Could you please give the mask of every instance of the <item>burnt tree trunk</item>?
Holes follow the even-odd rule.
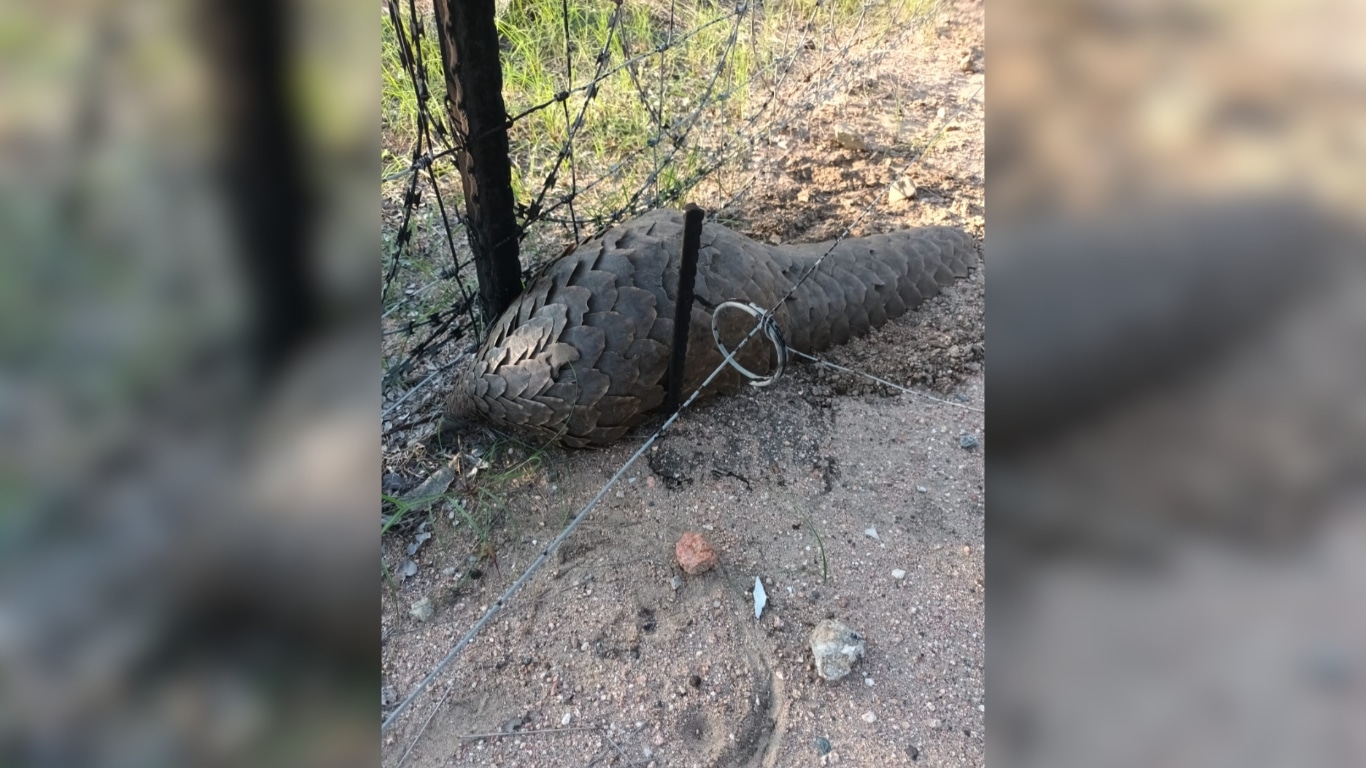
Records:
[[[466,225],[479,283],[481,307],[485,321],[491,323],[522,292],[519,252],[519,229],[515,217],[507,132],[507,112],[503,101],[499,43],[495,20],[495,0],[438,0],[434,3],[439,31],[440,50],[447,87],[447,105],[457,143],[457,161],[466,202]]]

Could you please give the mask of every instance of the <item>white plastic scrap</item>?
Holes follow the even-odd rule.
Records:
[[[767,596],[760,578],[756,576],[754,592],[755,615],[757,619],[761,618],[762,611],[767,602]]]

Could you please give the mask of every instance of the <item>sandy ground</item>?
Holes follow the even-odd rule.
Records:
[[[659,766],[984,765],[983,418],[984,313],[982,269],[921,309],[828,358],[944,399],[888,394],[879,384],[804,364],[767,389],[695,406],[634,466],[514,599],[384,737],[384,764],[396,766],[430,717],[404,765]],[[912,170],[916,199],[890,204],[884,187],[923,143],[973,95],[983,79],[981,3],[947,5],[918,46],[893,52],[846,95],[813,108],[811,123],[775,139],[769,172],[738,214],[744,231],[764,239],[815,240],[836,236],[873,199],[883,199],[855,234],[947,222],[981,234],[983,159],[981,94]],[[383,692],[386,711],[408,693],[640,445],[645,434],[604,451],[551,450],[497,485],[502,510],[479,537],[445,507],[437,508],[421,544],[414,528],[385,538],[384,558],[391,570],[411,556],[418,573],[385,585],[383,601]],[[866,636],[867,654],[843,680],[828,683],[815,675],[807,635],[823,618],[838,618]],[[719,552],[720,567],[698,576],[685,575],[674,559],[674,544],[686,530],[703,534]],[[867,150],[848,150],[831,142],[835,126],[863,137]],[[752,590],[758,576],[769,598],[761,619],[755,619]],[[426,599],[434,614],[422,621],[410,609]],[[412,484],[388,467],[395,491]],[[477,495],[480,475],[456,486]]]

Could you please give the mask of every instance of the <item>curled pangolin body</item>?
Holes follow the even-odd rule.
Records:
[[[472,365],[465,369],[447,403],[447,424],[477,416],[497,426],[554,438],[576,447],[608,444],[639,424],[665,401],[684,222],[682,211],[658,210],[622,224],[545,267],[492,326]],[[789,347],[812,354],[869,331],[915,307],[970,270],[978,257],[973,239],[963,231],[947,227],[929,227],[843,241],[773,314]],[[683,382],[685,398],[723,361],[711,336],[712,309],[723,301],[740,301],[771,309],[829,248],[830,243],[770,246],[710,223],[703,225]],[[757,375],[770,372],[777,363],[770,343],[757,337],[739,349],[735,359]],[[754,318],[729,310],[718,321],[724,342],[733,349],[752,328]],[[729,367],[709,385],[703,395],[734,391],[747,381]]]

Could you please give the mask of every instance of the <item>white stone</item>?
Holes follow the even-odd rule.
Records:
[[[863,637],[841,622],[827,619],[820,622],[810,635],[810,645],[819,675],[825,680],[838,680],[849,673],[854,663],[865,655],[865,646]]]

